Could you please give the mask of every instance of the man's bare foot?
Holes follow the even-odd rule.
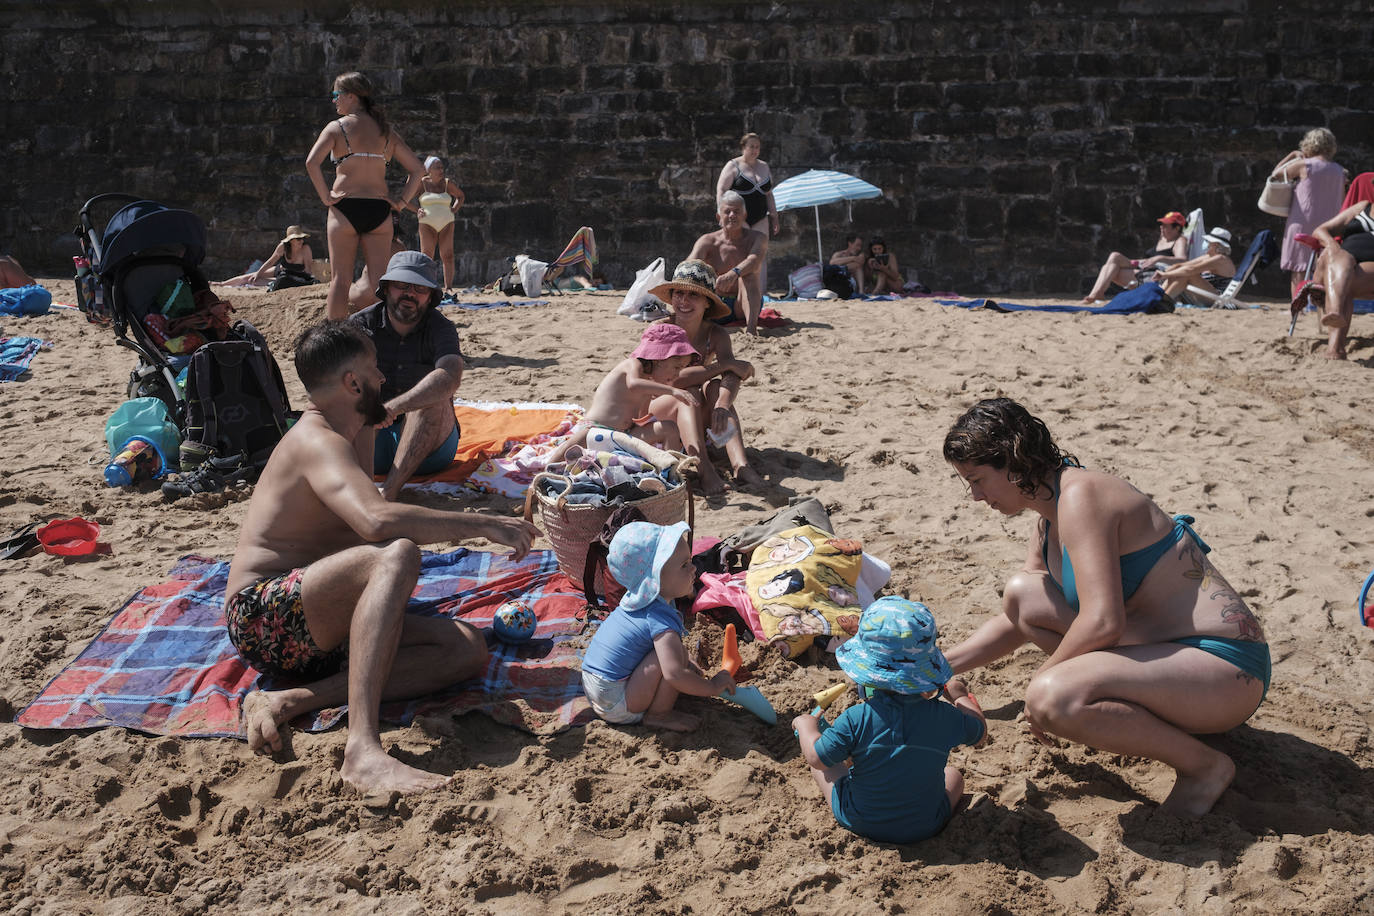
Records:
[[[700,726],[700,717],[677,711],[670,711],[666,713],[656,713],[646,712],[642,721],[647,727],[666,729],[681,732],[692,732]]]
[[[351,737],[346,747],[344,761],[340,774],[343,779],[365,796],[395,792],[402,794],[413,794],[441,787],[448,783],[450,778],[431,773],[411,767],[389,756],[379,744],[374,745],[362,742],[355,742]]]
[[[736,484],[750,488],[760,488],[766,485],[764,478],[755,471],[748,464],[734,470],[733,476]]]
[[[241,711],[245,735],[252,750],[260,755],[270,755],[283,749],[280,729],[287,717],[281,698],[274,693],[255,690],[246,695]]]
[[[1208,812],[1233,780],[1236,766],[1229,756],[1214,750],[1212,758],[1203,770],[1195,774],[1178,773],[1175,784],[1169,795],[1161,805],[1160,810],[1176,816],[1192,818],[1200,817]]]
[[[1320,322],[1322,327],[1328,329],[1344,329],[1349,327],[1349,319],[1337,312],[1325,312],[1321,317]]]
[[[1344,360],[1348,359],[1346,349],[1342,348],[1334,351],[1329,349],[1323,352],[1322,356],[1327,359],[1334,360]]]

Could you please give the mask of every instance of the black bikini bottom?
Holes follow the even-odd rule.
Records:
[[[347,219],[357,233],[361,235],[370,232],[386,221],[392,210],[390,202],[384,199],[362,198],[344,198],[334,204],[334,208]]]

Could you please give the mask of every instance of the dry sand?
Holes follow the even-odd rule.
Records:
[[[1022,559],[1030,518],[1007,519],[971,501],[939,456],[944,429],[974,399],[1003,393],[1024,400],[1086,464],[1124,475],[1168,510],[1193,512],[1218,566],[1255,607],[1272,639],[1276,678],[1267,702],[1246,725],[1210,741],[1237,759],[1238,777],[1210,816],[1188,823],[1156,812],[1172,781],[1161,764],[1073,747],[1042,749],[1016,723],[1026,681],[1041,657],[1028,649],[970,679],[991,720],[992,744],[951,757],[965,771],[973,805],[935,839],[903,848],[867,842],[837,827],[809,779],[787,722],[836,677],[832,658],[762,664],[759,683],[783,717],[774,729],[718,701],[684,700],[706,723],[687,736],[595,724],[546,739],[502,727],[479,714],[384,733],[395,755],[456,777],[449,789],[375,808],[362,803],[337,776],[346,731],[295,735],[288,763],[254,757],[239,740],[171,740],[111,729],[80,733],[23,731],[8,720],[87,644],[138,586],[158,581],[184,552],[230,557],[246,503],[240,495],[165,505],[156,489],[125,492],[103,485],[103,421],[122,399],[132,356],[75,311],[0,321],[6,332],[53,339],[26,381],[0,385],[6,444],[0,478],[0,530],[40,516],[78,513],[101,523],[110,554],[73,562],[40,553],[0,566],[0,603],[8,620],[0,640],[0,911],[50,913],[311,912],[859,913],[1369,912],[1374,909],[1374,752],[1370,746],[1374,634],[1355,628],[1354,595],[1374,559],[1374,435],[1370,423],[1371,318],[1357,318],[1349,364],[1323,361],[1312,317],[1288,340],[1286,309],[1125,317],[972,313],[913,301],[781,304],[794,325],[735,345],[759,370],[740,398],[748,443],[771,489],[698,506],[698,532],[725,536],[800,493],[819,496],[842,536],[860,538],[895,569],[891,590],[929,603],[950,645],[999,608],[999,585]],[[453,313],[470,362],[461,392],[471,398],[586,402],[601,375],[630,349],[642,327],[614,314],[619,296],[583,294],[540,307]],[[270,339],[300,404],[287,342],[323,305],[320,291],[224,292]],[[53,281],[58,300],[72,301],[71,283]],[[507,501],[483,497],[475,505],[508,512]]]

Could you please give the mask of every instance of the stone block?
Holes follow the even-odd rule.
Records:
[[[964,199],[965,221],[965,234],[972,239],[1003,238],[1006,224],[1003,201],[997,197],[971,196]]]
[[[1013,201],[1008,205],[1006,216],[1006,228],[1009,236],[1018,237],[1036,234],[1048,235],[1053,232],[1055,222],[1053,206],[1047,195],[1041,199],[1021,199]]]
[[[1031,163],[1027,162],[997,166],[991,170],[991,188],[1000,194],[1043,194],[1051,188],[1053,180],[1053,168],[1047,163]]]
[[[1024,88],[1017,82],[986,82],[948,83],[943,87],[943,100],[945,104],[975,110],[1020,106],[1025,100]]]
[[[945,230],[953,232],[960,228],[960,198],[954,195],[931,193],[927,197],[924,193],[915,199],[915,222],[926,230]],[[938,186],[930,186],[932,191],[938,190]]]

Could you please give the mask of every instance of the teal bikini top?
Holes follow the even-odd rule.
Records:
[[[1209,553],[1211,549],[1196,533],[1191,526],[1196,520],[1190,515],[1175,515],[1173,528],[1155,543],[1121,556],[1119,561],[1124,600],[1129,600],[1138,589],[1147,575],[1156,564],[1183,536],[1185,532],[1192,537],[1204,554]],[[1063,593],[1068,604],[1076,613],[1080,608],[1074,573],[1067,548],[1061,548],[1062,583],[1055,580],[1051,573],[1050,578]],[[1049,527],[1047,522],[1042,548],[1042,556],[1048,573],[1048,535]],[[1059,497],[1057,479],[1055,489],[1055,500]]]

